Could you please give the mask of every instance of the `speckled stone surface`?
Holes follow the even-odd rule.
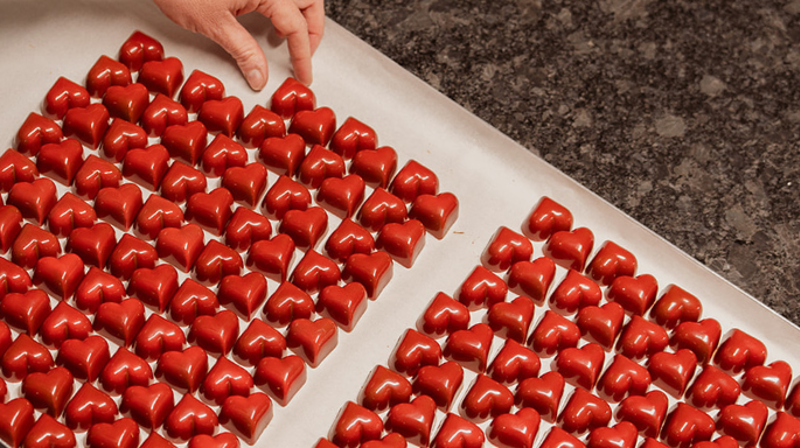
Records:
[[[385,0],[327,0],[326,14],[422,79],[798,325],[800,321],[800,15],[800,0],[780,1],[698,0],[439,0],[417,1]]]

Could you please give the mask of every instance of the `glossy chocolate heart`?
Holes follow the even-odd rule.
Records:
[[[412,392],[412,387],[410,382],[405,377],[382,366],[378,365],[372,372],[367,382],[364,386],[359,396],[359,402],[363,406],[374,411],[381,411],[401,403],[405,403],[410,400]]]
[[[195,277],[199,282],[209,284],[216,284],[220,282],[222,278],[228,275],[239,275],[244,266],[241,256],[237,252],[230,248],[215,240],[210,240],[198,256],[194,264],[194,268]]]
[[[47,372],[34,372],[30,373],[22,380],[21,393],[23,397],[30,401],[34,408],[42,409],[48,414],[56,418],[60,417],[73,391],[73,377],[67,368],[57,367]]]
[[[98,148],[109,125],[110,115],[106,107],[101,104],[91,104],[84,108],[77,107],[71,109],[65,114],[62,127],[65,138],[73,136],[83,144],[93,149]]]
[[[676,408],[670,413],[662,430],[661,439],[671,446],[677,448],[686,448],[692,446],[698,442],[710,440],[715,430],[715,424],[713,419],[708,415],[685,403],[679,402]]]
[[[153,268],[140,268],[134,271],[129,282],[127,291],[130,296],[138,298],[141,302],[160,313],[163,313],[168,303],[178,288],[178,275],[177,271],[173,266],[164,264]]]
[[[337,284],[341,277],[338,265],[333,261],[313,250],[309,250],[303,258],[299,261],[291,275],[291,282],[307,293],[313,294],[323,289],[328,286]]]
[[[241,438],[250,445],[254,445],[272,418],[272,402],[267,395],[260,393],[252,393],[248,397],[236,396],[228,397],[223,404],[219,416],[219,423],[225,426],[237,436]],[[233,441],[237,447],[239,442],[233,436]],[[220,438],[221,434],[216,437]]]
[[[179,59],[172,57],[161,60],[153,60],[143,63],[138,75],[137,82],[144,84],[151,92],[163,94],[170,98],[172,98],[183,81],[182,64]]]
[[[306,210],[312,201],[311,195],[307,189],[287,176],[283,175],[279,178],[268,191],[262,203],[262,208],[266,217],[273,219],[282,219],[288,210]]]
[[[6,403],[0,403],[0,440],[14,448],[20,446],[26,435],[33,426],[35,422],[34,409],[30,402],[24,398],[16,398]]]
[[[337,446],[345,448],[354,448],[367,441],[372,440],[380,439],[384,426],[380,417],[373,412],[353,402],[348,402],[341,411],[331,431],[330,438]]]
[[[157,314],[152,314],[145,323],[137,335],[135,341],[135,351],[137,355],[149,362],[156,361],[164,352],[177,350],[181,350],[186,341],[184,334],[180,328],[174,323],[167,320]]]
[[[51,143],[58,143],[63,138],[62,129],[52,120],[35,113],[30,113],[18,131],[14,140],[15,148],[19,153],[33,156],[37,154],[43,145]]]
[[[181,89],[179,96],[181,104],[191,113],[195,113],[199,111],[204,102],[208,100],[221,100],[224,96],[225,89],[223,84],[219,79],[200,70],[195,69],[186,80]]]
[[[118,408],[115,402],[106,394],[100,391],[90,384],[84,383],[67,405],[64,411],[66,425],[72,430],[81,431],[85,431],[97,423],[109,423],[114,421],[118,414]]]
[[[552,311],[547,310],[529,338],[528,343],[539,356],[551,356],[568,348],[576,347],[581,333],[579,328],[575,323]]]
[[[612,241],[606,241],[596,254],[586,269],[586,274],[602,286],[606,286],[612,284],[615,278],[622,276],[635,276],[637,265],[636,257],[630,252]]]
[[[242,333],[239,337],[233,349],[233,353],[236,361],[245,366],[254,366],[258,364],[260,360],[266,357],[281,357],[286,349],[286,341],[283,335],[275,329],[260,319],[253,319],[248,327]]]
[[[192,393],[198,390],[207,374],[208,370],[208,358],[202,347],[193,346],[181,351],[169,351],[162,354],[159,358],[155,374],[158,379],[164,381],[180,392],[185,392]]]
[[[488,435],[489,441],[499,446],[526,448],[531,448],[535,437],[538,431],[540,422],[540,416],[535,410],[528,408],[523,408],[515,414],[510,413],[501,415],[493,420],[488,430]]]
[[[99,423],[94,425],[89,429],[86,440],[89,447],[94,448],[109,448],[113,447],[122,448],[136,448],[139,444],[139,428],[136,422],[128,418],[123,418],[111,423]]]
[[[42,342],[49,347],[60,348],[67,339],[74,339],[83,340],[87,338],[92,331],[92,325],[90,320],[82,313],[71,306],[67,302],[61,301],[53,310],[42,323],[39,332],[42,338]]]
[[[395,432],[403,436],[409,442],[421,446],[426,446],[429,442],[435,414],[436,410],[436,404],[433,399],[425,395],[421,395],[408,403],[400,403],[393,406],[390,410],[387,417],[385,427],[386,431],[391,432]]]
[[[587,228],[582,227],[569,231],[559,231],[553,234],[548,240],[543,249],[545,256],[553,260],[562,267],[579,271],[583,271],[585,265],[594,243],[594,237],[592,232]]]
[[[482,430],[477,425],[454,414],[448,413],[433,442],[432,447],[441,448],[478,448],[482,447],[485,440],[485,436]]]
[[[608,425],[612,415],[611,407],[605,401],[585,390],[580,388],[576,388],[559,416],[559,426],[569,433],[578,434]]]
[[[744,379],[742,386],[742,391],[747,395],[760,400],[772,408],[777,410],[782,408],[792,379],[792,370],[790,365],[783,361],[776,361],[766,366],[756,366],[752,367],[745,372]]]
[[[156,241],[156,250],[160,258],[177,267],[184,272],[190,272],[194,266],[195,262],[204,248],[204,234],[201,228],[195,224],[187,224],[180,228],[171,227],[160,230]]]
[[[33,161],[19,152],[12,149],[7,149],[0,158],[0,191],[4,192],[8,192],[16,182],[33,182],[39,175],[38,169]]]
[[[356,152],[349,168],[350,174],[357,174],[362,177],[367,184],[374,187],[387,188],[391,179],[397,168],[397,153],[392,147],[384,146],[373,149],[363,149]]]
[[[69,253],[58,257],[43,257],[37,261],[34,271],[33,283],[38,287],[42,287],[51,294],[64,300],[71,298],[83,278],[85,265],[78,255]]]
[[[107,89],[103,99],[103,104],[107,109],[111,117],[119,118],[127,121],[131,123],[137,123],[142,114],[149,104],[149,94],[147,88],[143,85],[139,83],[133,83],[126,86],[111,86]]]
[[[313,189],[319,188],[324,180],[331,177],[338,178],[344,177],[346,171],[344,162],[341,156],[327,149],[320,145],[314,145],[304,157],[297,170],[297,180],[303,185],[308,188]]]
[[[125,157],[122,169],[123,176],[128,179],[154,191],[159,189],[162,180],[168,170],[169,154],[167,150],[161,145],[153,145],[146,148],[140,149],[133,149],[128,152]]]
[[[694,375],[697,363],[697,359],[693,352],[685,348],[674,353],[660,352],[652,355],[648,361],[647,366],[652,376],[654,383],[661,385],[664,390],[676,397],[682,396],[689,382]]]
[[[29,430],[21,446],[28,448],[72,448],[77,446],[77,442],[75,436],[71,430],[47,414],[42,414],[33,426]]]
[[[734,329],[733,331],[717,350],[714,361],[721,369],[735,373],[757,366],[764,364],[767,354],[766,346],[759,340],[740,330]]]
[[[186,279],[175,293],[169,305],[169,310],[170,318],[177,323],[184,325],[189,325],[197,316],[204,315],[215,315],[219,306],[218,300],[215,294],[208,288],[191,279]]]
[[[765,404],[756,400],[752,400],[743,405],[732,404],[725,407],[720,411],[717,421],[717,428],[720,433],[732,437],[739,442],[743,442],[748,446],[754,446],[761,435],[766,425],[768,414],[768,410]]]
[[[313,321],[309,319],[295,319],[290,325],[286,337],[287,347],[304,360],[310,367],[318,367],[323,360],[330,354],[335,347],[338,340],[336,324],[332,320],[322,317]]]
[[[376,249],[385,251],[396,261],[405,267],[410,269],[421,252],[424,246],[425,229],[423,224],[416,220],[412,219],[402,223],[387,223],[381,229],[376,239]]]
[[[285,119],[291,118],[297,111],[304,110],[311,110],[315,109],[316,105],[314,93],[305,85],[293,78],[289,77],[278,88],[273,94],[271,98],[271,110]]]
[[[255,242],[251,247],[248,253],[247,264],[248,268],[259,271],[269,278],[283,283],[287,277],[289,265],[293,259],[295,248],[294,242],[290,236],[279,233],[270,239],[266,239]]]
[[[439,337],[460,330],[464,330],[469,327],[470,317],[469,311],[465,305],[455,300],[443,292],[439,292],[434,298],[428,306],[418,322],[417,327],[424,333],[430,336]]]
[[[391,279],[393,275],[393,265],[391,257],[385,251],[377,251],[369,254],[354,253],[348,257],[342,270],[342,279],[346,282],[354,281],[362,284],[367,291],[367,295],[370,300],[375,300]]]
[[[653,307],[650,313],[652,320],[666,328],[671,329],[683,322],[694,322],[698,321],[702,312],[702,306],[698,298],[679,287],[675,285],[670,285]]]
[[[607,349],[612,348],[622,326],[625,316],[625,312],[622,306],[615,302],[609,302],[600,307],[594,306],[583,307],[578,313],[576,322],[581,331],[582,336],[587,339],[598,343],[603,347]]]
[[[139,31],[135,31],[121,46],[119,52],[119,61],[126,65],[132,71],[138,71],[145,62],[163,60],[164,51],[163,46],[155,39]]]
[[[100,189],[108,187],[118,187],[122,179],[122,175],[119,169],[115,165],[92,154],[88,156],[78,170],[74,178],[76,193],[81,196],[91,199],[95,198]]]
[[[145,132],[151,137],[161,137],[167,128],[173,126],[185,126],[188,122],[188,114],[186,109],[180,104],[168,97],[159,93],[144,111],[140,120],[141,125]]]
[[[315,308],[315,304],[310,295],[290,282],[284,281],[280,285],[270,297],[267,301],[264,308],[265,319],[275,326],[282,327],[287,325],[292,321],[299,318],[310,318],[314,312]]]
[[[474,324],[469,330],[459,330],[449,335],[445,344],[443,352],[444,357],[450,360],[457,362],[466,368],[480,373],[485,371],[487,365],[489,352],[494,334],[491,327],[483,323]]]
[[[305,140],[307,144],[326,146],[330,140],[336,128],[336,119],[335,114],[329,107],[322,107],[312,110],[298,110],[295,106],[295,111],[290,124],[289,132],[298,134]]]
[[[549,258],[541,257],[531,261],[521,261],[514,263],[509,271],[508,282],[508,287],[513,291],[521,295],[527,296],[537,304],[543,304],[555,274],[555,264]]]
[[[635,448],[637,440],[637,428],[631,423],[623,421],[612,427],[602,427],[594,429],[590,434],[587,445],[588,448],[609,448],[613,447],[624,448]]]
[[[484,267],[478,265],[461,285],[456,298],[462,303],[466,305],[470,311],[474,311],[484,307],[490,308],[493,304],[504,301],[509,288],[502,279]]]
[[[239,126],[237,131],[237,135],[244,145],[251,148],[260,146],[266,140],[272,138],[280,138],[286,135],[285,123],[277,114],[259,105],[255,105],[251,111],[244,117]]]
[[[214,411],[200,401],[191,394],[187,394],[179,401],[167,417],[164,424],[167,436],[173,439],[184,442],[199,434],[205,434],[210,435],[214,433],[215,429],[218,425],[218,419]]]
[[[628,312],[640,316],[644,316],[654,302],[658,291],[658,284],[655,278],[647,273],[636,277],[624,276],[617,277],[612,283],[608,290],[608,299],[619,304]]]
[[[180,228],[184,223],[184,218],[183,211],[174,203],[158,195],[151,195],[143,205],[136,218],[135,225],[135,230],[137,234],[151,240],[157,237],[162,229],[171,227]]]
[[[412,387],[413,392],[419,395],[426,395],[432,397],[439,408],[446,411],[450,409],[452,403],[462,384],[464,375],[462,366],[452,360],[439,365],[432,364],[423,366],[419,368]]]
[[[117,278],[95,267],[90,267],[87,273],[78,287],[75,294],[75,304],[78,309],[87,313],[94,314],[102,302],[120,302],[125,296],[125,288],[121,281]]]
[[[624,327],[621,335],[618,341],[617,350],[626,357],[633,359],[639,359],[659,352],[665,349],[669,342],[669,336],[664,328],[639,316],[634,315],[628,324]]]
[[[49,297],[44,291],[37,289],[33,289],[24,293],[10,293],[4,296],[0,301],[0,314],[9,325],[14,328],[25,332],[30,336],[35,336],[40,327],[51,312]]]
[[[160,427],[174,406],[173,390],[167,385],[163,383],[155,383],[148,386],[131,386],[124,392],[120,406],[120,413],[135,420],[138,424],[147,429],[156,429]]]
[[[224,188],[218,188],[208,193],[200,192],[192,194],[188,201],[185,216],[187,221],[194,222],[215,235],[220,236],[224,230],[232,214],[231,208],[233,205],[234,199],[230,192]]]
[[[597,382],[605,357],[602,347],[595,343],[589,343],[580,348],[570,347],[559,352],[556,358],[556,368],[563,376],[569,382],[590,391]]]
[[[108,343],[103,337],[95,335],[90,335],[85,340],[71,339],[64,341],[60,348],[55,362],[60,366],[67,368],[76,379],[92,382],[98,378],[108,362],[110,358]]]
[[[429,365],[438,365],[442,357],[442,351],[440,346],[435,340],[412,329],[408,329],[396,347],[390,360],[390,367],[397,372],[413,377],[418,372],[421,367]]]
[[[58,256],[61,252],[60,243],[55,235],[32,224],[25,224],[14,241],[11,250],[11,259],[16,266],[27,269],[35,267],[36,263],[40,258],[45,257]]]
[[[290,402],[293,397],[306,382],[306,363],[298,356],[290,355],[283,358],[273,357],[266,357],[260,360],[256,368],[254,376],[254,381],[256,385],[265,389],[281,406],[285,406]]]
[[[618,402],[629,396],[645,395],[651,383],[651,376],[647,369],[625,357],[622,355],[616,354],[612,363],[605,370],[597,385],[597,391],[600,396],[614,402]]]
[[[243,105],[240,99],[234,96],[230,96],[219,100],[213,99],[208,99],[203,103],[198,112],[198,121],[202,122],[206,127],[209,133],[215,134],[220,133],[232,138],[242,122],[244,118],[244,110]]]
[[[188,342],[191,344],[196,344],[211,354],[221,355],[225,355],[230,352],[234,345],[239,332],[238,318],[232,311],[224,310],[213,316],[205,315],[199,316],[192,322],[188,336]]]
[[[698,358],[698,362],[704,365],[710,362],[720,340],[721,334],[721,327],[718,321],[711,318],[707,318],[699,322],[683,322],[676,327],[670,339],[670,346],[676,349],[680,349],[684,348],[692,350]]]
[[[219,406],[230,396],[248,396],[254,385],[253,379],[248,372],[225,357],[220,357],[208,373],[203,381],[200,391],[205,399]]]
[[[190,166],[194,166],[200,158],[206,147],[207,133],[208,131],[205,125],[199,121],[192,121],[184,125],[173,125],[166,128],[161,137],[161,143],[168,151],[171,157],[184,162]]]
[[[267,297],[267,283],[265,277],[261,274],[254,271],[243,276],[235,275],[228,275],[222,279],[218,292],[218,297],[220,305],[232,305],[236,313],[248,322],[258,312]]]
[[[508,270],[512,264],[522,261],[530,261],[533,251],[531,241],[506,227],[501,227],[495,234],[489,244],[484,251],[481,258],[482,263],[488,268],[496,272],[500,272]]]
[[[153,380],[153,373],[149,364],[141,358],[132,353],[125,348],[121,346],[111,358],[105,366],[99,377],[100,384],[105,391],[117,395],[122,394],[124,391],[132,386],[146,386]]]
[[[548,239],[552,235],[560,231],[569,231],[573,222],[573,218],[571,212],[560,204],[556,202],[548,197],[543,197],[528,217],[522,229],[526,236],[535,241],[543,241]]]
[[[267,138],[259,145],[258,158],[270,170],[280,175],[293,176],[304,158],[305,157],[306,149],[304,140],[298,134],[290,134],[283,137],[273,137]]]
[[[330,318],[346,332],[352,331],[363,314],[366,310],[367,302],[367,293],[364,287],[360,283],[354,282],[344,286],[332,285],[327,286],[320,291],[316,307],[321,316]]]
[[[229,167],[242,167],[246,165],[248,158],[247,153],[242,145],[223,134],[218,134],[214,139],[207,147],[203,153],[200,160],[203,173],[210,177],[220,177]]]
[[[360,121],[352,117],[348,117],[345,121],[334,134],[330,142],[330,148],[346,160],[352,159],[359,151],[368,150],[375,150],[377,146],[377,136],[375,132],[372,128]]]
[[[64,77],[59,77],[46,95],[42,105],[42,111],[45,117],[53,119],[62,119],[69,109],[75,107],[87,107],[90,103],[90,96],[87,90],[83,87]]]
[[[532,351],[513,339],[509,339],[495,357],[492,362],[487,372],[491,378],[507,386],[520,382],[528,378],[532,378],[537,376],[541,367],[541,362],[538,356]]]
[[[618,421],[624,421],[629,422],[635,425],[637,429],[647,437],[657,437],[667,412],[669,405],[669,401],[666,394],[658,390],[653,390],[642,396],[629,396],[622,401],[616,411],[616,417]]]
[[[106,56],[101,56],[89,71],[86,78],[86,87],[90,95],[97,98],[102,97],[110,86],[114,85],[121,86],[126,86],[132,82],[130,71],[123,63],[114,60]]]
[[[77,140],[69,138],[57,143],[46,144],[41,147],[37,156],[37,167],[42,175],[48,176],[66,186],[70,186],[79,168],[83,162],[83,148]]]
[[[144,313],[144,307],[141,301],[134,299],[126,299],[118,303],[110,302],[104,302],[98,308],[93,323],[93,327],[97,333],[107,337],[125,347],[130,346],[133,342],[136,335],[145,322]]]
[[[340,261],[345,261],[348,257],[354,253],[370,254],[375,248],[375,239],[368,231],[348,218],[343,220],[337,229],[332,232],[327,238],[325,246],[325,250],[328,256],[332,259]]]
[[[98,218],[106,221],[126,232],[132,225],[136,216],[143,205],[141,190],[136,185],[130,184],[125,184],[117,188],[109,187],[101,189],[97,194],[94,207],[97,213]]]
[[[33,220],[40,225],[44,224],[45,219],[50,211],[57,201],[55,184],[50,180],[42,177],[31,182],[18,182],[13,185],[9,191],[7,199],[7,204],[17,207],[24,217]]]
[[[226,170],[222,177],[222,187],[226,188],[232,195],[235,201],[251,208],[255,207],[259,201],[266,188],[267,182],[267,170],[261,163],[252,163],[242,167],[231,167]]]

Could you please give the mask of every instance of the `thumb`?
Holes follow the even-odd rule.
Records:
[[[222,16],[205,34],[219,45],[233,57],[252,90],[260,91],[266,85],[268,74],[267,60],[261,48],[255,39],[236,19],[233,15],[228,13]]]

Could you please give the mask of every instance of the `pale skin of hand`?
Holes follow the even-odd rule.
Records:
[[[153,0],[168,18],[187,30],[205,35],[218,44],[233,57],[251,88],[259,92],[265,86],[268,76],[267,60],[258,42],[237,20],[237,16],[253,12],[257,12],[270,19],[279,36],[285,37],[287,41],[295,77],[308,86],[312,81],[311,57],[319,45],[324,29],[324,9],[323,0]]]

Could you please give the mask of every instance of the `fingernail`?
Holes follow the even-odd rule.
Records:
[[[258,91],[263,89],[265,83],[265,79],[261,71],[257,69],[253,69],[247,73],[247,80],[249,84],[252,89]]]

